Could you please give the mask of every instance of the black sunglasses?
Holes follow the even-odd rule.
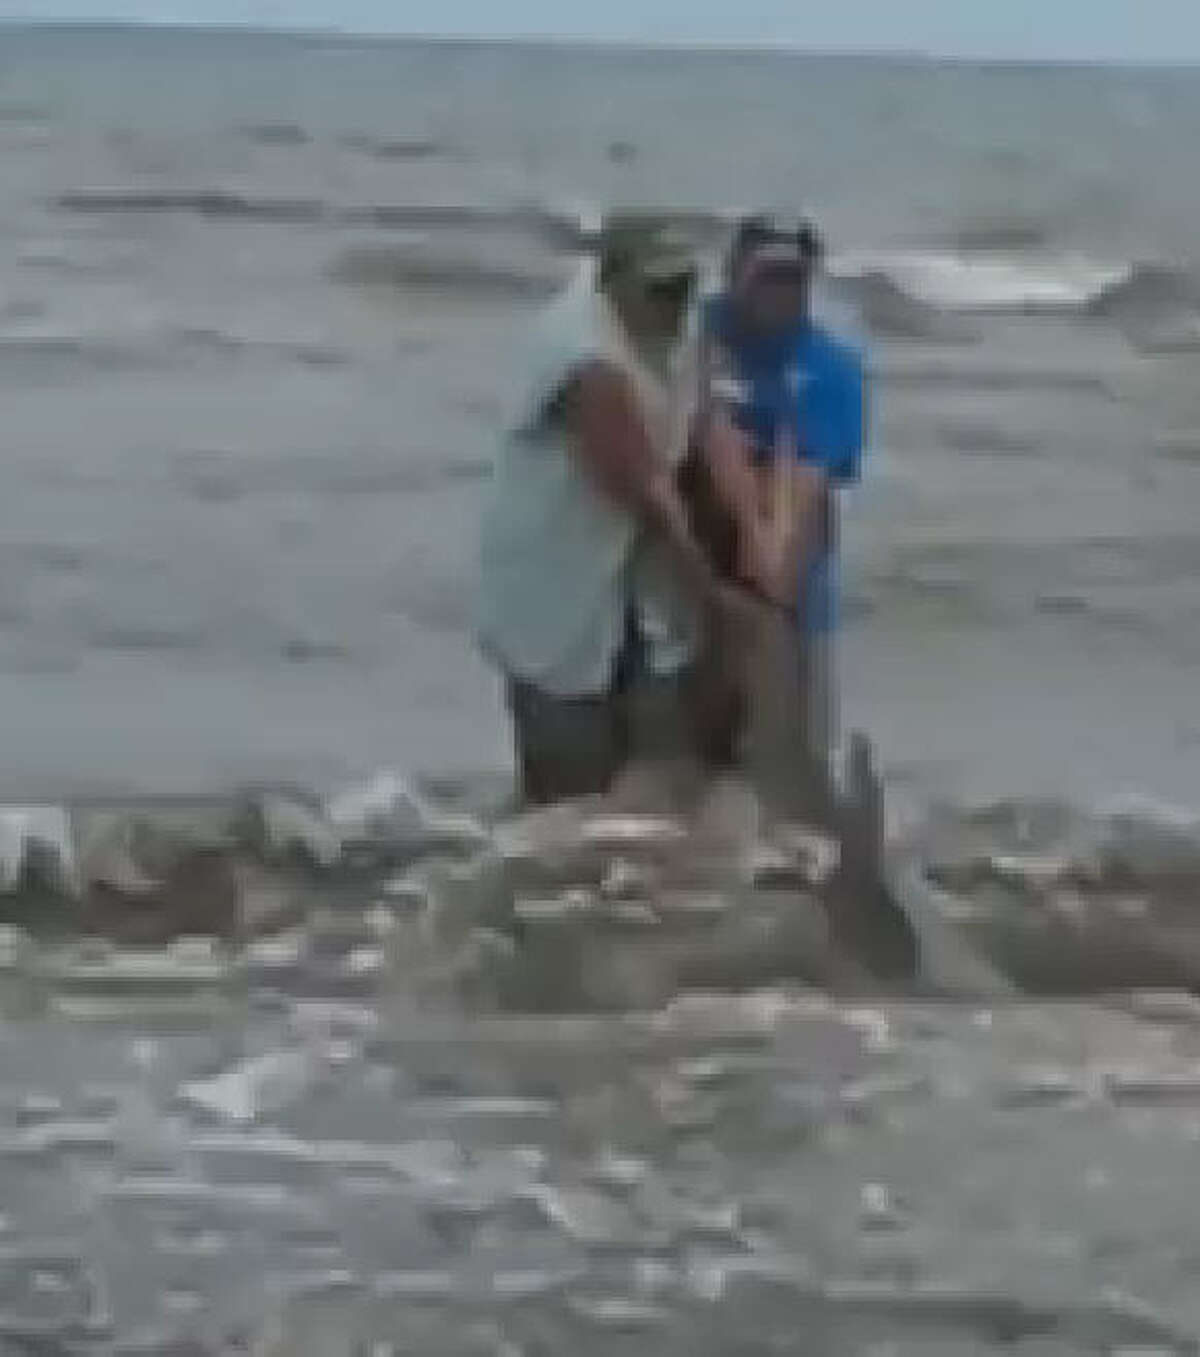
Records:
[[[682,304],[686,303],[695,288],[697,280],[694,272],[685,272],[670,278],[646,280],[645,293],[648,299],[656,302]]]

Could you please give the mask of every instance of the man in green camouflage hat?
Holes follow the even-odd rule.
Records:
[[[617,214],[603,223],[586,269],[540,318],[527,359],[520,405],[501,442],[483,525],[479,631],[482,646],[504,677],[525,796],[535,802],[604,790],[632,756],[672,757],[686,744],[699,748],[696,676],[699,641],[706,635],[729,634],[726,623],[740,605],[717,579],[693,534],[676,483],[676,467],[687,444],[695,387],[675,361],[697,271],[693,255],[663,219]]]

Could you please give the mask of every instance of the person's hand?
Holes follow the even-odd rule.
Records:
[[[796,608],[802,575],[807,563],[828,549],[830,508],[828,484],[822,472],[812,467],[777,462],[772,471],[768,511],[744,537],[742,567],[746,579],[754,583],[762,595],[778,606],[790,610]]]
[[[753,586],[761,596],[780,606],[789,606],[795,591],[795,582],[788,567],[788,542],[778,540],[768,523],[756,523],[751,531],[744,531],[741,538],[739,567],[742,579]]]

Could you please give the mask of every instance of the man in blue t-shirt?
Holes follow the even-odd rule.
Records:
[[[702,313],[704,454],[710,498],[725,507],[724,552],[729,571],[792,612],[804,636],[815,748],[827,752],[832,727],[829,635],[835,625],[837,522],[834,490],[858,479],[864,436],[865,379],[862,355],[811,319],[811,283],[822,249],[811,225],[784,231],[757,217],[740,226],[728,259],[726,290],[706,302]]]

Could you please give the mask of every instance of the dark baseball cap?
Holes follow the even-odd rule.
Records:
[[[729,270],[737,271],[750,264],[772,274],[807,278],[822,256],[823,243],[815,225],[806,219],[786,227],[762,215],[744,218],[736,229],[729,255]]]

